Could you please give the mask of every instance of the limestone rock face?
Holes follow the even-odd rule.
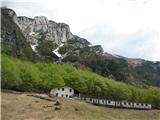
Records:
[[[32,19],[32,18],[25,17],[23,16],[19,16],[21,17],[17,17],[17,24],[22,31],[25,37],[30,44],[34,52],[35,51],[37,54],[38,52],[36,49],[39,45],[44,43],[44,41],[47,41],[54,46],[59,46],[63,43],[64,43],[66,47],[72,50],[79,49],[87,47],[90,43],[85,39],[72,34],[70,30],[69,25],[68,25],[64,23],[57,23],[53,21],[47,19],[46,17],[42,16],[37,16]]]
[[[31,43],[32,44],[37,44],[32,41],[38,42],[32,39],[33,38],[39,40],[45,40],[50,41],[59,45],[63,42],[65,42],[70,39],[74,37],[70,31],[70,29],[68,25],[63,23],[57,23],[53,21],[49,21],[46,17],[42,16],[38,16],[34,17],[34,19],[29,18],[20,16],[22,17],[20,17],[16,18],[18,19],[18,23],[24,34]]]
[[[5,14],[9,14],[6,16],[9,16],[18,28],[20,33],[24,36],[24,40],[28,43],[29,43],[33,51],[38,54],[39,53],[43,51],[43,52],[47,51],[45,49],[49,47],[50,47],[48,53],[49,55],[51,52],[50,48],[51,49],[55,48],[55,46],[59,46],[62,44],[64,44],[65,49],[66,49],[64,54],[68,52],[68,51],[72,51],[82,49],[88,47],[91,43],[87,41],[87,40],[78,36],[72,34],[68,25],[64,23],[57,23],[53,21],[47,19],[46,17],[42,16],[37,16],[33,18],[29,18],[24,16],[18,16],[18,18],[16,14],[13,10],[9,9],[6,9],[9,11]],[[92,49],[96,52],[100,54],[103,50],[101,46],[95,46],[93,47],[89,47]]]
[[[17,17],[17,19],[19,26],[23,32],[28,28],[28,26],[32,24],[33,20],[33,19],[23,16],[24,17]],[[26,32],[26,34],[27,34],[27,33]]]

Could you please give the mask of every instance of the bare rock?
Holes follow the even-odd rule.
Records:
[[[56,106],[54,110],[56,110],[56,111],[61,109],[61,108],[57,106],[57,108]]]
[[[61,105],[59,101],[56,101],[56,103],[54,105],[58,106]]]

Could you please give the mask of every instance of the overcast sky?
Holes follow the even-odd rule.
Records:
[[[5,5],[15,10],[18,15],[27,16],[32,18],[35,16],[44,16],[49,17],[47,18],[56,22],[63,22],[69,24],[72,33],[85,38],[89,41],[94,44],[101,44],[105,51],[114,54],[116,54],[132,58],[142,58],[148,60],[156,61],[160,61],[160,4],[160,0],[2,0],[2,6]]]

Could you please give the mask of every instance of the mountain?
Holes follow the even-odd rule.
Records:
[[[53,21],[47,19],[46,17],[42,16],[37,16],[33,19],[21,16],[19,17],[17,17],[18,25],[22,31],[24,35],[30,43],[33,50],[36,51],[42,55],[48,55],[57,47],[63,43],[65,43],[65,46],[74,49],[81,48],[85,47],[90,44],[86,39],[84,39],[72,34],[68,25],[64,23],[57,23]],[[49,46],[50,48],[46,53],[46,47]],[[43,45],[45,44],[44,49],[43,51]]]
[[[160,86],[160,62],[156,61],[158,62],[153,62],[142,59],[128,58],[116,55],[111,55],[105,54],[108,58],[109,59],[113,60],[111,61],[116,61],[116,63],[123,65],[121,66],[122,68],[120,69],[121,73],[126,74],[125,77],[126,77],[125,80],[126,82],[130,82],[143,85],[149,85]],[[123,60],[123,64],[121,63]],[[118,60],[120,61],[117,61]]]
[[[18,27],[16,19],[17,18],[16,14],[13,10],[4,8],[2,8],[1,11],[1,25],[2,23],[1,30],[1,37],[2,53],[8,54],[12,54],[12,55],[25,58],[28,57],[26,58],[31,58],[33,55],[33,53],[29,43],[27,41],[25,37],[21,31],[22,30]]]
[[[125,82],[136,85],[143,86],[148,86],[148,85],[160,87],[160,62],[154,62],[148,61],[141,59],[132,59],[124,57],[117,55],[113,55],[103,51],[103,48],[99,45],[93,45],[87,40],[78,36],[72,34],[68,25],[64,23],[57,23],[51,20],[49,20],[43,16],[37,16],[33,18],[29,18],[24,16],[16,16],[16,14],[13,10],[6,8],[2,8],[2,53],[9,54],[17,56],[21,56],[29,58],[32,60],[37,56],[41,59],[45,61],[55,62],[61,58],[62,62],[67,63],[71,63],[75,66],[82,69],[89,69],[94,72],[103,76],[113,78],[113,79]]]

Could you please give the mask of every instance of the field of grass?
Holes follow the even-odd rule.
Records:
[[[92,105],[79,100],[70,99],[64,98],[51,98],[46,96],[44,97],[48,99],[41,99],[37,97],[31,96],[32,95],[38,95],[35,93],[28,93],[26,92],[24,93],[12,91],[3,91],[1,92],[2,102],[1,100],[2,106],[2,112],[1,114],[2,120],[160,120],[160,110],[134,110],[126,109],[110,108]],[[60,105],[55,105],[56,101],[60,101]],[[55,110],[56,107],[60,108],[60,110]]]

